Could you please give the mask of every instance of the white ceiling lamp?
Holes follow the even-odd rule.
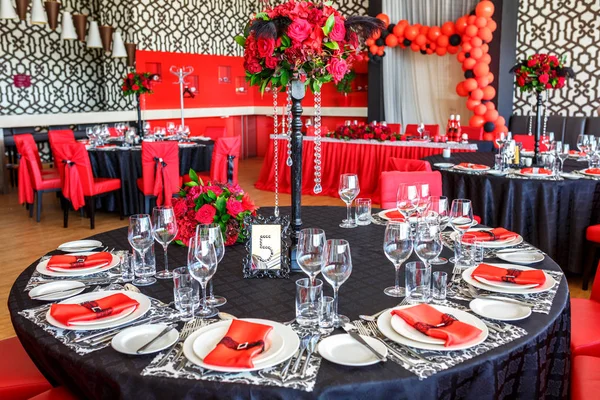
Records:
[[[98,24],[96,21],[91,20],[89,30],[88,29],[87,46],[89,48],[103,48]]]
[[[0,19],[16,19],[19,17],[18,16],[12,4],[12,0],[1,0],[0,3]]]
[[[64,40],[77,40],[77,33],[76,33],[71,12],[65,11],[63,14],[62,20],[61,39]]]
[[[112,57],[115,58],[126,58],[127,54],[126,50],[121,34],[121,32],[117,31],[114,33],[113,40],[113,46]]]
[[[43,25],[48,23],[47,15],[41,0],[32,0],[31,23],[36,24]]]

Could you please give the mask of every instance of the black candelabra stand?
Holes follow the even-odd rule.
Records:
[[[143,138],[143,124],[141,112],[141,95],[138,93],[136,93],[136,98],[137,102],[136,106],[137,112],[137,125],[138,135]]]
[[[293,245],[297,245],[297,235],[302,226],[301,211],[302,177],[302,152],[303,146],[302,123],[301,116],[303,111],[301,103],[305,95],[306,91],[305,84],[298,80],[291,81],[291,90],[292,108],[291,106],[292,120],[291,147],[293,163],[291,167],[291,202],[292,214],[291,218],[292,232],[292,241]]]
[[[542,125],[542,106],[543,104],[542,93],[538,93],[537,96],[536,124],[535,135],[535,155],[534,153],[535,160],[535,164],[539,166],[542,164],[541,159],[540,149],[540,145]]]

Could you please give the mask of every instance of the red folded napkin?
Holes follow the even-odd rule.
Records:
[[[457,165],[461,167],[462,168],[464,168],[476,170],[482,170],[489,169],[489,167],[485,165],[470,163],[466,163],[464,162]]]
[[[265,341],[272,328],[271,326],[239,320],[233,320],[225,336],[209,354],[204,358],[204,362],[211,365],[229,367],[250,368],[254,367],[252,359],[264,351]]]
[[[467,233],[463,238],[463,243],[473,243],[477,241],[501,241],[515,239],[519,235],[504,228],[499,227],[491,230],[479,231],[472,231]]]
[[[508,282],[520,285],[526,285],[530,284],[543,285],[546,280],[546,276],[542,270],[522,270],[501,268],[482,263],[472,272],[472,277],[476,278],[480,277],[490,281],[503,282]]]
[[[386,218],[394,220],[400,220],[404,221],[405,219],[404,215],[397,210],[388,210],[390,211],[386,211],[384,215],[385,215]]]
[[[46,268],[51,271],[55,271],[56,268],[77,270],[107,266],[112,260],[112,254],[105,252],[101,252],[86,256],[62,255],[55,255],[50,258]]]
[[[421,304],[416,306],[392,311],[391,315],[397,315],[420,332],[430,337],[440,339],[445,341],[445,347],[462,344],[471,341],[481,334],[481,330],[469,324],[456,320],[456,318],[449,314],[445,314],[426,304]]]
[[[588,174],[599,175],[600,175],[600,168],[588,168],[590,169],[586,169],[584,172]]]
[[[113,144],[106,144],[108,145],[104,145],[96,146],[96,148],[108,148],[117,147],[117,145]]]
[[[52,304],[50,310],[50,315],[59,322],[65,325],[69,326],[74,322],[91,321],[118,314],[133,307],[140,306],[137,301],[121,293],[117,293],[103,298],[78,304]]]
[[[535,174],[548,175],[552,175],[552,171],[544,168],[524,168],[519,171],[523,174]]]
[[[582,157],[586,155],[584,152],[582,152],[575,150],[570,150],[569,153],[569,155],[578,156]]]

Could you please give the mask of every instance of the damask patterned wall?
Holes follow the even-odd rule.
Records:
[[[577,74],[576,79],[570,81],[566,88],[549,92],[549,114],[556,114],[574,116],[596,116],[596,110],[600,105],[600,0],[520,0],[517,52],[517,58],[521,59],[528,55],[538,52],[546,52],[558,55],[567,54],[569,64]],[[519,114],[531,114],[534,101],[533,94],[522,94],[515,90],[514,113]]]

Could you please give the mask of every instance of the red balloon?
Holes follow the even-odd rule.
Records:
[[[447,22],[442,25],[441,30],[442,33],[447,36],[452,36],[456,31],[454,23],[450,22]]]
[[[447,48],[445,47],[438,46],[435,51],[436,51],[436,54],[440,56],[443,56],[447,54]]]
[[[496,91],[493,86],[488,86],[482,89],[483,93],[483,97],[481,97],[485,100],[491,100],[495,97],[496,93]]]
[[[460,17],[456,22],[455,27],[456,32],[458,32],[460,34],[464,33],[466,28],[467,28],[468,23],[468,19],[466,16],[462,16],[464,17]],[[445,34],[446,34],[445,30],[444,33]],[[450,36],[452,35],[447,35]]]
[[[378,50],[378,46],[374,45],[371,45],[369,48],[370,53],[374,55],[377,54]]]
[[[393,34],[398,37],[400,37],[404,35],[405,27],[406,29],[406,24],[403,25],[399,23],[400,24],[395,25],[393,30]],[[400,21],[403,22],[405,21]]]
[[[487,24],[487,19],[484,17],[478,17],[475,22],[475,24],[478,28],[482,28],[486,26]]]
[[[433,51],[430,47],[429,49],[426,49],[426,53],[429,55],[430,55],[434,53],[434,49]]]
[[[388,47],[396,47],[398,44],[398,40],[396,36],[392,34],[391,34],[387,36],[385,42]]]
[[[427,39],[425,35],[424,34],[420,34],[415,38],[414,43],[415,43],[421,47],[424,47],[427,42]]]
[[[457,46],[448,46],[447,49],[448,53],[453,54],[454,54],[458,53],[459,49],[459,47]]]
[[[477,35],[478,31],[478,30],[477,26],[473,25],[468,25],[466,29],[465,28],[465,33],[467,36],[474,37]]]
[[[365,41],[365,42],[368,47],[369,47],[375,44],[375,41],[371,38],[370,38]]]
[[[470,52],[472,50],[473,46],[468,42],[464,42],[462,48],[463,51],[466,52]]]
[[[483,54],[479,61],[488,64],[492,63],[491,62],[491,57],[490,55],[486,53],[487,54]]]
[[[482,89],[481,89],[478,88],[472,91],[471,92],[470,97],[475,100],[482,100],[484,96],[484,93]],[[490,87],[489,85],[488,88]],[[476,81],[475,82],[476,84]]]
[[[439,27],[435,26],[433,27],[431,27],[427,35],[427,37],[430,41],[434,42],[440,37],[442,33]]]
[[[372,35],[372,39],[376,40],[381,37],[381,32],[380,30],[376,30]]]
[[[468,92],[464,87],[463,82],[459,82],[456,87],[456,91],[459,96],[464,97],[468,96]]]
[[[473,48],[470,52],[471,57],[477,60],[479,60],[483,55],[484,54],[481,48]]]
[[[464,51],[460,52],[457,56],[457,60],[461,63],[463,63],[465,61],[466,57]]]
[[[500,116],[499,116],[496,121],[496,126],[504,126],[506,125],[506,121],[504,117]]]
[[[478,83],[478,87],[481,88],[483,88],[489,85],[489,80],[487,76],[477,77],[476,79]]]
[[[469,59],[465,59],[463,63],[463,68],[465,71],[474,68],[477,62],[476,60],[472,58],[467,58]]]
[[[474,25],[477,18],[475,15],[470,15],[467,19],[468,25]]]
[[[419,33],[419,29],[415,26],[408,26],[405,28],[404,35],[407,39],[412,41],[413,40],[416,38]]]
[[[491,32],[495,32],[497,29],[497,24],[494,20],[490,19],[489,18],[487,27],[489,28]]]
[[[383,13],[381,13],[377,15],[376,18],[379,19],[384,22],[386,26],[388,26],[390,22],[390,21],[389,17],[385,14]]]
[[[483,140],[487,141],[491,141],[494,142],[495,140],[495,134],[493,133],[484,132],[483,136]]]
[[[477,37],[472,38],[470,42],[473,47],[480,47],[483,45],[483,41],[480,37],[476,36]]]
[[[464,89],[468,92],[471,92],[477,89],[478,87],[477,81],[475,79],[471,78],[464,80],[463,85]]]
[[[427,26],[421,26],[419,29],[419,33],[425,35],[426,37],[428,33],[430,28]]]
[[[484,54],[489,52],[489,45],[487,44],[483,44],[481,47],[482,50]]]
[[[496,122],[499,116],[499,112],[495,110],[496,109],[486,110],[484,117],[485,118],[487,122]],[[494,104],[492,103],[487,103],[490,104]]]
[[[485,123],[485,119],[481,116],[477,115],[473,115],[475,116],[472,116],[469,122],[469,125],[472,127],[481,127]]]
[[[495,106],[493,102],[488,102],[484,105],[486,105],[488,111],[489,110],[495,109]]]
[[[412,50],[416,52],[420,51],[420,49],[421,49],[419,45],[415,43],[412,43],[410,47],[411,49]]]
[[[482,1],[478,3],[476,7],[475,12],[478,17],[490,18],[493,15],[495,10],[494,5],[491,1]]]
[[[481,101],[472,99],[469,98],[466,103],[467,108],[472,111],[476,108],[475,107],[481,104]]]
[[[478,36],[480,39],[488,43],[492,41],[493,37],[492,31],[487,27],[483,27],[479,29]]]
[[[473,69],[473,71],[476,77],[483,77],[488,75],[490,71],[488,65],[484,63],[480,62],[478,63],[477,63]]]
[[[479,104],[473,110],[475,115],[484,116],[487,111],[487,107],[483,104]]]
[[[437,41],[437,45],[440,47],[448,47],[449,43],[449,37],[445,35],[442,35],[438,37]]]
[[[377,55],[382,56],[383,56],[384,52],[384,47],[383,46],[379,47],[379,48],[377,52]]]

